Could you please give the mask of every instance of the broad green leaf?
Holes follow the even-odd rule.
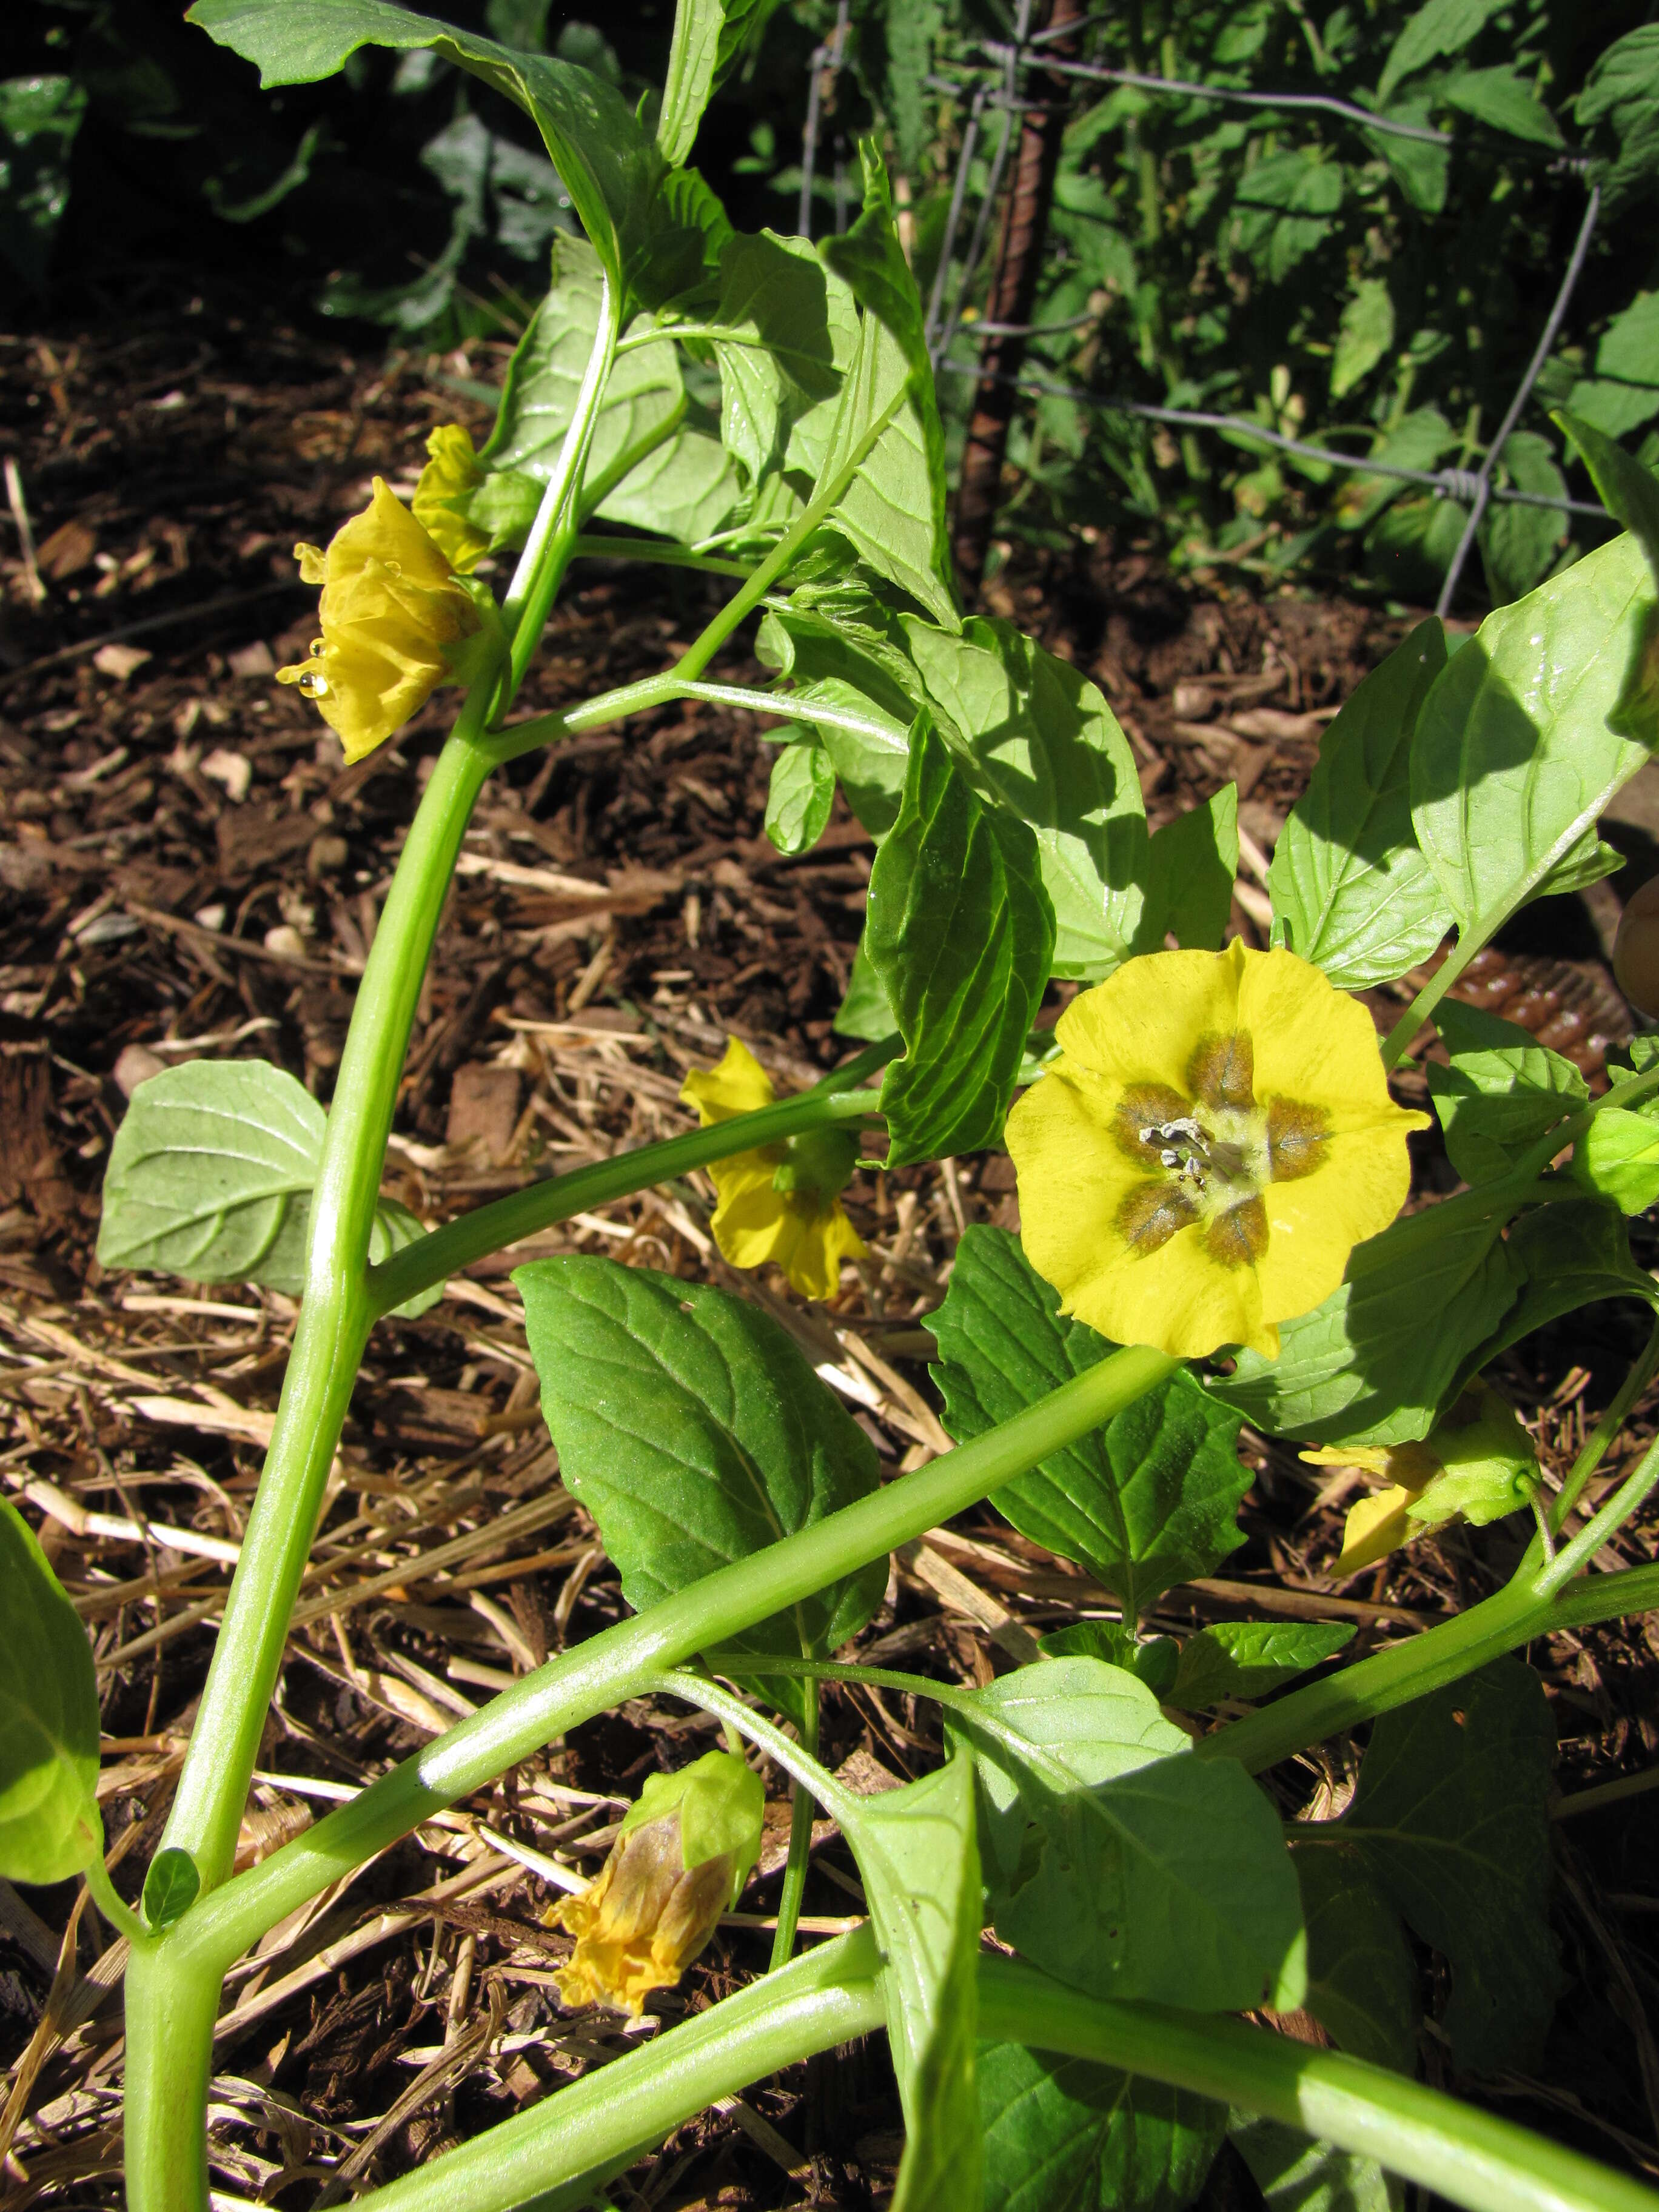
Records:
[[[1650,573],[1659,577],[1659,478],[1597,428],[1571,412],[1559,411],[1552,417],[1577,447],[1601,498],[1617,520],[1640,541],[1647,556]]]
[[[1447,146],[1401,136],[1395,132],[1362,129],[1361,134],[1373,155],[1385,164],[1409,204],[1419,213],[1431,217],[1439,215],[1446,206],[1449,170],[1449,150]],[[1430,103],[1425,97],[1396,97],[1384,104],[1383,112],[1389,120],[1425,126],[1431,122]]]
[[[970,1711],[953,1701],[946,1733],[971,1742],[978,1768],[998,1933],[1024,1956],[1071,1985],[1098,1996],[1175,2003],[1190,2010],[1234,2010],[1267,2003],[1281,2009],[1301,2002],[1305,1981],[1301,1912],[1295,1876],[1273,1805],[1236,1761],[1193,1758],[1188,1737],[1162,1717],[1152,1691],[1129,1674],[1088,1658],[1036,1661],[973,1694]]]
[[[794,854],[810,850],[824,833],[833,806],[836,775],[830,756],[822,743],[813,737],[785,744],[775,757],[769,781],[764,826],[769,837],[781,853]]]
[[[307,1197],[317,1171],[325,1127],[325,1110],[293,1077],[264,1061],[198,1061],[165,1069],[137,1087],[113,1142],[106,1177],[97,1253],[103,1267],[159,1269],[204,1282],[262,1279],[259,1265],[271,1252],[298,1198]]]
[[[704,110],[713,92],[726,14],[725,0],[678,0],[656,134],[656,144],[665,162],[677,168],[689,158]]]
[[[1359,989],[1398,977],[1433,951],[1453,924],[1449,902],[1419,850],[1412,825],[1409,781],[1413,738],[1424,699],[1446,660],[1443,628],[1432,617],[1423,623],[1362,683],[1325,732],[1314,774],[1280,833],[1267,876],[1276,915],[1286,922],[1291,951],[1320,966],[1340,988]]]
[[[1392,300],[1386,283],[1376,278],[1358,279],[1343,310],[1332,362],[1330,387],[1333,398],[1340,398],[1363,380],[1394,346],[1395,319]]]
[[[1302,2131],[1257,2116],[1235,2114],[1228,2133],[1256,2183],[1269,2212],[1401,2212],[1406,2202],[1406,2185],[1373,2160],[1326,2142],[1311,2142]]]
[[[1456,71],[1441,80],[1437,88],[1437,97],[1492,127],[1532,143],[1559,149],[1563,143],[1560,129],[1551,112],[1536,98],[1529,84],[1512,67],[1502,64],[1492,67]]]
[[[1583,129],[1602,125],[1613,148],[1612,158],[1598,161],[1595,171],[1602,190],[1604,209],[1609,213],[1651,191],[1659,154],[1659,25],[1649,23],[1632,30],[1605,48],[1590,70],[1575,106],[1576,119]]]
[[[864,209],[845,237],[826,240],[821,248],[825,262],[851,289],[865,313],[860,346],[847,378],[819,481],[825,481],[855,441],[861,425],[892,412],[887,427],[829,517],[870,565],[911,595],[937,622],[951,629],[958,622],[945,512],[947,489],[943,434],[926,343],[922,303],[896,234],[884,166],[872,138],[860,143],[864,172]]]
[[[542,1381],[542,1405],[567,1486],[594,1518],[630,1606],[643,1613],[663,1598],[872,1492],[878,1484],[875,1450],[778,1325],[757,1309],[705,1286],[583,1255],[527,1263],[513,1274],[524,1300],[529,1346]],[[863,1626],[881,1600],[887,1567],[879,1560],[731,1642],[740,1650],[810,1657],[831,1652]]]
[[[1217,1622],[1194,1633],[1181,1646],[1178,1668],[1167,1701],[1185,1711],[1198,1711],[1227,1698],[1258,1699],[1329,1658],[1353,1638],[1355,1628],[1340,1623]]]
[[[1378,101],[1385,104],[1396,84],[1440,57],[1463,52],[1501,6],[1504,0],[1425,0],[1405,25],[1389,55],[1377,88]]]
[[[1576,1144],[1571,1168],[1574,1178],[1615,1203],[1626,1214],[1642,1213],[1659,1200],[1659,1120],[1649,1114],[1615,1108],[1604,1108],[1597,1113],[1587,1133]]]
[[[1035,837],[1024,824],[977,799],[925,712],[912,730],[908,778],[900,814],[877,854],[870,882],[865,945],[905,1041],[906,1055],[886,1070],[880,1105],[890,1127],[890,1166],[976,1149],[996,1140],[1011,1097],[1028,1031],[1048,977],[1054,940],[1054,917],[1042,884]]]
[[[1254,1477],[1236,1454],[1238,1422],[1182,1370],[1085,1437],[996,1491],[993,1503],[1023,1534],[1085,1566],[1119,1598],[1131,1620],[1167,1589],[1212,1571],[1243,1541],[1235,1511]],[[958,1443],[982,1434],[1107,1356],[1114,1347],[1084,1322],[1060,1316],[1058,1293],[1031,1267],[1016,1236],[976,1224],[961,1239],[945,1302],[929,1319],[939,1348],[933,1374],[945,1399],[946,1422]]]
[[[757,635],[757,656],[780,676],[808,690],[825,681],[842,684],[906,731],[926,696],[902,626],[901,601],[887,583],[867,569],[856,567],[826,581],[803,581],[764,616]]]
[[[855,951],[846,994],[833,1025],[837,1034],[876,1042],[896,1034],[896,1023],[881,982],[869,962],[862,939]]]
[[[1518,598],[1535,586],[1553,564],[1570,534],[1570,517],[1564,512],[1544,506],[1496,501],[1488,508],[1480,532],[1480,544],[1495,602]],[[1502,454],[1504,477],[1515,489],[1549,500],[1565,501],[1568,489],[1551,441],[1535,433],[1516,431],[1506,440]]]
[[[1421,848],[1448,897],[1462,941],[1485,942],[1592,829],[1606,802],[1649,756],[1659,728],[1650,647],[1655,610],[1652,580],[1637,539],[1626,533],[1520,600],[1492,614],[1437,678],[1420,711],[1412,759],[1413,817]]]
[[[848,681],[824,676],[798,687],[790,695],[794,712],[822,708],[824,718],[811,724],[835,776],[840,780],[850,809],[872,836],[884,837],[899,815],[909,766],[909,721],[894,720]]]
[[[825,459],[842,383],[857,353],[860,340],[858,312],[850,289],[825,265],[809,242],[764,231],[733,237],[721,256],[720,303],[707,337],[719,367],[721,387],[721,441],[756,483],[770,471],[787,468],[816,477]]]
[[[984,2136],[985,2212],[1179,2212],[1199,2194],[1227,2127],[1227,2108],[1188,2093],[1094,2063],[1003,2043],[981,2045],[979,2056],[980,2117]]]
[[[903,1789],[865,1797],[843,1826],[859,1866],[883,1959],[890,2042],[906,2122],[906,2145],[893,2204],[894,2212],[976,2212],[981,2202],[981,2166],[976,2079],[977,1957],[981,1923],[981,1883],[975,1832],[974,1762],[963,1748],[940,1769]]]
[[[163,1928],[181,1917],[195,1899],[200,1887],[199,1871],[189,1851],[171,1846],[159,1852],[148,1867],[143,1893],[143,1912],[145,1922],[153,1930]]]
[[[1046,1657],[1084,1656],[1097,1659],[1130,1672],[1148,1686],[1161,1702],[1167,1698],[1176,1681],[1182,1648],[1171,1636],[1139,1637],[1127,1622],[1092,1620],[1078,1622],[1046,1633],[1038,1638],[1039,1648]]]
[[[1636,384],[1659,386],[1659,292],[1644,291],[1613,320],[1598,343],[1595,363],[1596,374]]]
[[[1659,1299],[1659,1285],[1633,1261],[1624,1218],[1617,1206],[1603,1198],[1560,1198],[1547,1207],[1523,1215],[1510,1230],[1506,1247],[1510,1261],[1525,1278],[1520,1294],[1493,1333],[1469,1352],[1454,1382],[1454,1392],[1512,1345],[1559,1316],[1604,1298],[1633,1297],[1653,1307]]]
[[[1442,1953],[1452,1968],[1451,1992],[1443,2022],[1459,2070],[1485,2072],[1534,2063],[1562,1981],[1547,1912],[1552,1878],[1548,1804],[1555,1728],[1539,1676],[1517,1659],[1503,1658],[1477,1674],[1378,1718],[1364,1755],[1353,1801],[1340,1821],[1328,1824],[1333,1842],[1355,1854],[1421,1940]]]
[[[1417,2070],[1416,2024],[1420,2012],[1416,1969],[1395,1908],[1378,1889],[1355,1853],[1313,1841],[1304,1844],[1292,1828],[1292,1856],[1298,1879],[1308,1936],[1308,2009],[1342,2049],[1357,2057],[1410,2075]],[[1316,1838],[1318,1824],[1308,1824],[1305,1832]]]
[[[656,206],[665,165],[624,98],[601,76],[551,57],[520,52],[381,0],[198,0],[186,16],[216,40],[259,66],[263,87],[313,82],[333,75],[358,48],[370,44],[401,51],[429,49],[482,80],[525,110],[535,123],[588,236],[615,283],[630,288],[650,262],[660,225]]]
[[[10,1881],[41,1885],[69,1879],[102,1850],[102,1830],[94,1796],[99,1768],[100,1714],[92,1651],[84,1628],[27,1525],[10,1502],[0,1498],[0,1875]]]
[[[666,339],[645,343],[617,356],[595,423],[586,467],[585,513],[693,543],[713,533],[728,516],[738,496],[738,474],[716,440],[684,425],[687,403],[676,347]],[[556,246],[554,283],[514,351],[494,428],[479,457],[491,473],[471,501],[472,518],[506,543],[527,526],[541,490],[556,471],[598,329],[602,276],[600,258],[583,240],[562,238]],[[501,476],[535,486],[534,493],[502,496]],[[650,329],[643,319],[626,336]]]
[[[913,618],[903,624],[913,656],[936,715],[969,751],[988,788],[1033,830],[1055,924],[1053,969],[1059,975],[1097,981],[1127,957],[1139,921],[1147,869],[1147,835],[1142,797],[1129,745],[1098,688],[1006,621],[971,617],[957,636]]]
[[[1220,950],[1226,930],[1238,866],[1237,786],[1230,781],[1204,802],[1159,827],[1151,836],[1147,853],[1145,899],[1133,949],[1137,953],[1164,951],[1166,935],[1173,934],[1181,949]]]
[[[1445,1133],[1448,1155],[1457,1171],[1471,1185],[1507,1174],[1522,1154],[1589,1099],[1586,1080],[1573,1063],[1536,1042],[1528,1031],[1483,1010],[1446,999],[1437,1007],[1435,1019],[1450,1054],[1449,1064],[1425,1063],[1430,1096]]]
[[[1210,1385],[1216,1395],[1266,1432],[1314,1443],[1391,1443],[1422,1438],[1449,1398],[1470,1353],[1490,1340],[1516,1301],[1519,1269],[1500,1235],[1504,1219],[1460,1198],[1396,1223],[1353,1251],[1344,1284],[1313,1311],[1280,1325],[1279,1357],[1273,1362],[1248,1349],[1239,1355],[1233,1376]]]

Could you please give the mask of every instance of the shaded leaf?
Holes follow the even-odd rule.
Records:
[[[1400,2212],[1406,2201],[1405,2184],[1387,2173],[1377,2162],[1328,2143],[1312,2142],[1299,2130],[1257,2116],[1235,2114],[1228,2133],[1260,2189],[1270,2212]]]
[[[720,301],[708,339],[719,367],[721,387],[721,442],[757,482],[770,469],[789,468],[816,477],[825,459],[842,382],[859,349],[859,318],[851,289],[824,265],[809,242],[766,231],[734,236],[721,256]]]
[[[1178,2212],[1198,2195],[1227,2127],[1227,2108],[1187,2092],[1084,2061],[1002,2043],[981,2045],[979,2060],[980,2118],[984,2134],[985,2212]]]
[[[1364,380],[1394,346],[1395,311],[1386,283],[1374,277],[1358,280],[1343,310],[1332,362],[1330,389],[1333,398],[1342,397]]]
[[[1501,64],[1493,67],[1455,71],[1441,80],[1437,88],[1439,98],[1492,127],[1529,143],[1559,149],[1563,143],[1561,131],[1551,112],[1536,98],[1529,84],[1511,66]]]
[[[1470,1351],[1454,1381],[1454,1393],[1507,1348],[1556,1318],[1601,1299],[1632,1296],[1652,1306],[1659,1297],[1659,1285],[1632,1259],[1628,1233],[1620,1210],[1607,1200],[1585,1196],[1583,1200],[1563,1197],[1545,1208],[1523,1215],[1510,1230],[1506,1246],[1510,1264],[1525,1278],[1518,1297],[1492,1334]]]
[[[1458,1173],[1471,1185],[1502,1176],[1544,1134],[1588,1100],[1586,1079],[1573,1063],[1536,1042],[1528,1032],[1494,1014],[1446,999],[1436,1011],[1436,1021],[1450,1054],[1449,1066],[1425,1063],[1430,1096],[1445,1133],[1448,1155]]]
[[[1389,53],[1377,88],[1378,102],[1386,102],[1395,84],[1438,58],[1463,52],[1503,4],[1504,0],[1425,0],[1404,26]]]
[[[1179,1664],[1168,1701],[1185,1711],[1199,1711],[1227,1698],[1257,1699],[1334,1656],[1354,1638],[1355,1628],[1344,1623],[1215,1622],[1194,1634],[1181,1646]]]
[[[1553,417],[1577,446],[1600,496],[1611,512],[1642,544],[1652,574],[1659,578],[1659,478],[1595,427],[1571,413],[1559,411]]]
[[[764,824],[767,835],[781,852],[794,855],[810,850],[824,833],[833,805],[836,776],[830,756],[822,744],[814,738],[784,744],[775,759],[770,776]]]
[[[1292,1827],[1292,1856],[1299,1883],[1308,1934],[1308,2009],[1340,2047],[1358,2057],[1411,2075],[1417,2068],[1416,2025],[1419,2013],[1416,1969],[1395,1908],[1376,1887],[1355,1854],[1319,1842],[1318,1824],[1310,1822],[1302,1832],[1313,1839],[1305,1843]]]
[[[147,1870],[142,1898],[144,1920],[151,1929],[162,1929],[181,1917],[195,1899],[200,1887],[199,1871],[189,1851],[171,1846],[157,1853]]]
[[[85,1631],[28,1526],[9,1501],[0,1498],[0,1875],[10,1881],[46,1885],[77,1874],[102,1848],[102,1829],[94,1796],[99,1771],[100,1713],[93,1656]]]

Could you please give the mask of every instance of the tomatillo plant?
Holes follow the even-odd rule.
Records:
[[[355,754],[383,741],[443,682],[463,684],[369,954],[327,1112],[280,1072],[200,1060],[142,1085],[111,1152],[100,1249],[104,1263],[297,1293],[298,1319],[258,1490],[161,1849],[136,1917],[114,1893],[94,1800],[97,1709],[90,1649],[20,1516],[0,1506],[0,1872],[33,1883],[83,1872],[106,1915],[128,1936],[126,2181],[135,2212],[206,2212],[205,2111],[225,1974],[285,1918],[436,1812],[488,1784],[580,1722],[641,1696],[672,1697],[715,1715],[729,1747],[646,1785],[599,1881],[556,1908],[574,1940],[563,1999],[638,2011],[673,1980],[743,1887],[757,1845],[769,1759],[796,1790],[772,1972],[635,2052],[372,2195],[396,2212],[580,2204],[671,2130],[747,2083],[884,2027],[907,2129],[896,2204],[943,2212],[1025,2203],[1032,2172],[1054,2172],[1058,2205],[1189,2201],[1229,2128],[1270,2182],[1292,2129],[1346,2160],[1346,2186],[1379,2187],[1379,2163],[1462,2205],[1630,2208],[1655,2201],[1633,2183],[1419,2083],[1409,1929],[1449,1976],[1441,2032],[1458,2076],[1522,2064],[1542,2037],[1560,1978],[1550,1937],[1547,1711],[1539,1679],[1512,1655],[1550,1631],[1659,1602],[1659,1570],[1596,1573],[1590,1562],[1659,1483],[1658,1446],[1585,1518],[1585,1489],[1659,1362],[1659,1329],[1565,1482],[1546,1498],[1526,1437],[1485,1372],[1505,1347],[1591,1299],[1656,1295],[1630,1255],[1625,1217],[1659,1200],[1659,1054],[1646,1043],[1593,1101],[1577,1069],[1508,1025],[1445,996],[1449,981],[1528,898],[1591,879],[1606,866],[1595,822],[1658,738],[1651,562],[1659,485],[1594,431],[1572,426],[1626,533],[1502,611],[1452,657],[1426,622],[1360,688],[1330,727],[1271,869],[1274,944],[1222,946],[1237,860],[1235,796],[1150,833],[1124,734],[1096,687],[1011,624],[957,605],[945,542],[942,441],[920,307],[873,146],[860,214],[844,237],[810,245],[728,222],[685,161],[716,77],[763,9],[683,0],[654,137],[605,81],[374,0],[198,0],[191,18],[276,86],[338,70],[361,45],[434,50],[518,101],[538,127],[585,235],[561,241],[493,430],[435,432],[411,512],[380,482],[306,574],[322,585],[319,649],[283,679],[298,683]],[[1017,1162],[1024,1236],[973,1227],[941,1305],[935,1374],[956,1448],[884,1485],[866,1435],[758,1303],[585,1256],[532,1261],[516,1274],[562,1481],[596,1522],[633,1615],[549,1661],[255,1867],[233,1871],[240,1819],[354,1378],[371,1330],[420,1310],[451,1273],[583,1208],[710,1169],[715,1234],[739,1268],[775,1261],[803,1296],[833,1297],[861,1251],[840,1193],[880,1127],[894,1167],[1001,1142]],[[737,1041],[684,1094],[706,1126],[528,1188],[431,1231],[380,1194],[398,1084],[429,950],[474,802],[506,762],[678,699],[718,700],[774,718],[770,834],[787,851],[821,836],[837,787],[877,845],[860,953],[838,1024],[863,1049],[788,1099]],[[1338,1656],[1345,1632],[1222,1622],[1188,1638],[1145,1638],[1140,1624],[1162,1592],[1209,1572],[1239,1541],[1239,1421],[1379,1474],[1395,1492],[1355,1542],[1536,1509],[1538,1531],[1507,1587],[1468,1612],[1262,1702]],[[981,1500],[1096,1578],[1121,1617],[1067,1630],[1030,1663],[973,1690],[846,1663],[836,1658],[880,1601],[890,1553]],[[514,719],[514,698],[572,560],[625,556],[702,568],[735,586],[690,649],[657,675],[553,714]],[[860,1796],[816,1756],[820,1685],[846,1680],[898,1688],[944,1709],[946,1757],[913,1783]],[[1400,1218],[1408,1137],[1387,1072],[1431,1017],[1446,1048],[1429,1093],[1466,1189]],[[1341,1819],[1286,1824],[1254,1777],[1343,1730],[1370,1724],[1358,1786]],[[839,1823],[869,1904],[862,1930],[793,1955],[815,1801]],[[1455,947],[1384,1050],[1352,993],[1397,981],[1455,931]],[[1307,2005],[1340,2048],[1317,2052],[1224,2015]],[[708,679],[752,616],[771,688]],[[684,348],[720,382],[720,435],[687,406]],[[1055,1056],[1031,1020],[1052,976],[1085,985],[1060,1020]],[[499,602],[477,572],[516,556]]]

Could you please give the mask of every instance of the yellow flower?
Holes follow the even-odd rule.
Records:
[[[731,1265],[749,1270],[770,1261],[781,1267],[793,1287],[810,1298],[828,1299],[839,1287],[842,1261],[863,1256],[866,1249],[838,1200],[857,1158],[857,1140],[843,1128],[828,1128],[726,1158],[709,1168],[719,1197],[712,1224],[719,1249]],[[684,1102],[696,1107],[703,1127],[773,1103],[775,1094],[770,1079],[746,1048],[733,1037],[717,1067],[689,1074],[680,1093]]]
[[[1302,1452],[1301,1459],[1311,1464],[1354,1468],[1382,1477],[1389,1486],[1355,1504],[1346,1518],[1343,1548],[1332,1571],[1338,1577],[1353,1574],[1430,1529],[1457,1516],[1480,1526],[1528,1505],[1539,1489],[1537,1462],[1533,1443],[1505,1399],[1483,1381],[1464,1391],[1425,1441],[1384,1448],[1336,1445]]]
[[[1061,1292],[1061,1305],[1111,1339],[1194,1358],[1233,1344],[1276,1357],[1279,1322],[1316,1307],[1340,1285],[1352,1248],[1385,1228],[1403,1204],[1410,1181],[1406,1133],[1429,1122],[1390,1101],[1370,1015],[1360,1002],[1334,989],[1319,969],[1285,951],[1255,952],[1236,941],[1221,954],[1181,951],[1138,957],[1067,1006],[1056,1028],[1060,1053],[1009,1114],[1006,1138],[1017,1170],[1024,1245],[1034,1267]]]
[[[477,528],[461,510],[461,502],[483,479],[469,432],[459,424],[434,427],[427,442],[428,459],[410,503],[413,514],[459,574],[469,574],[489,546],[489,533]]]
[[[723,1912],[736,1900],[758,1856],[764,1814],[763,1786],[740,1758],[713,1751],[675,1775],[652,1775],[623,1822],[600,1875],[585,1892],[562,1899],[546,1917],[577,1937],[575,1949],[555,1978],[566,2006],[606,2003],[639,2017],[650,1990],[675,1983],[707,1944]]]
[[[417,712],[440,684],[456,678],[447,648],[476,634],[482,625],[479,611],[433,538],[377,476],[370,505],[340,527],[325,551],[304,543],[295,548],[304,582],[322,585],[319,617],[321,631],[307,661],[276,672],[279,682],[298,685],[342,739],[349,763],[373,750]]]

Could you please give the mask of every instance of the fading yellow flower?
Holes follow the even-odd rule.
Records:
[[[342,739],[347,761],[355,761],[380,744],[419,710],[439,684],[459,678],[447,649],[479,632],[483,617],[441,550],[378,476],[369,506],[338,530],[325,551],[306,543],[295,548],[304,582],[322,585],[319,617],[322,635],[313,642],[308,660],[276,671],[276,681],[299,686]]]
[[[434,427],[427,441],[428,459],[411,500],[411,512],[459,574],[469,574],[490,545],[489,535],[468,520],[461,503],[484,480],[469,432],[459,424]]]
[[[1236,941],[1220,954],[1175,951],[1136,957],[1068,1006],[1056,1026],[1060,1053],[1009,1114],[1006,1138],[1017,1169],[1023,1243],[1033,1266],[1061,1292],[1061,1305],[1111,1339],[1194,1358],[1233,1344],[1276,1357],[1279,1322],[1313,1309],[1340,1285],[1352,1248],[1384,1229],[1398,1212],[1410,1186],[1406,1133],[1429,1121],[1391,1102],[1370,1015],[1359,1001],[1334,989],[1319,969],[1285,951],[1257,952]]]
[[[1463,1392],[1425,1441],[1382,1448],[1337,1445],[1304,1451],[1299,1456],[1307,1463],[1356,1468],[1381,1477],[1389,1486],[1356,1504],[1346,1517],[1343,1548],[1331,1571],[1339,1577],[1354,1573],[1436,1527],[1457,1517],[1481,1526],[1528,1505],[1539,1490],[1535,1447],[1511,1407],[1498,1391],[1481,1380]]]
[[[866,1249],[838,1200],[858,1156],[857,1139],[845,1128],[829,1127],[729,1157],[710,1166],[719,1200],[711,1224],[720,1254],[733,1266],[750,1270],[770,1261],[780,1267],[793,1287],[810,1298],[828,1299],[839,1287],[842,1261],[863,1256]],[[682,1101],[696,1108],[703,1127],[773,1103],[774,1085],[747,1048],[733,1037],[716,1068],[689,1073],[681,1091]]]
[[[652,1775],[623,1822],[599,1876],[584,1893],[564,1899],[545,1916],[576,1937],[575,1949],[556,1977],[561,1999],[568,2007],[605,2002],[639,2017],[650,1990],[674,1984],[704,1948],[723,1913],[733,1904],[758,1856],[764,1815],[763,1786],[739,1757],[715,1750],[674,1775]]]

